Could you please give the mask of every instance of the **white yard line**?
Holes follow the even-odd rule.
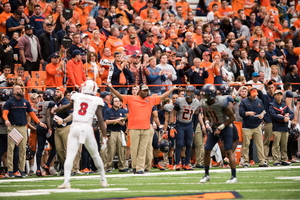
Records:
[[[177,175],[198,174],[200,178],[204,173],[204,170],[196,170],[194,171],[177,171],[169,172],[171,171],[166,172],[156,173],[147,173],[140,175],[136,175],[131,173],[121,174],[106,174],[107,179],[108,178],[119,178],[132,177],[143,178],[149,176],[160,176]],[[1,183],[16,182],[29,182],[36,181],[57,180],[64,180],[64,177],[42,177],[40,178],[33,178],[15,179],[1,179],[0,181],[0,185]],[[300,166],[287,166],[285,167],[277,167],[257,168],[237,168],[238,173],[239,172],[256,171],[273,170],[283,170],[296,169],[300,169]],[[100,178],[100,175],[91,175],[87,176],[74,176],[70,178],[73,179],[77,179],[75,180],[86,179],[96,179]],[[232,171],[229,169],[216,169],[214,170],[210,170],[210,174],[217,173],[229,173]]]

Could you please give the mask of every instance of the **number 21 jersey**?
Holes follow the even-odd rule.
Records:
[[[104,106],[104,103],[102,99],[98,97],[84,94],[82,93],[76,93],[72,95],[71,98],[73,101],[73,122],[76,122],[87,123],[91,125],[92,125],[92,122],[95,115],[96,109],[97,111],[98,106]]]
[[[197,99],[193,99],[191,103],[188,103],[186,100],[186,98],[180,97],[176,99],[175,105],[174,109],[176,110],[176,107],[180,109],[178,110],[177,111],[177,116],[176,120],[182,123],[190,123],[192,119],[192,117],[196,110],[200,107],[200,103]]]

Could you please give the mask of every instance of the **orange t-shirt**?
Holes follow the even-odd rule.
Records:
[[[244,5],[249,5],[250,6],[254,4],[254,0],[245,0]],[[250,16],[250,14],[252,11],[252,9],[246,8],[248,9],[244,9],[245,14],[246,16]]]
[[[268,7],[270,6],[270,0],[261,0],[260,2],[261,6]]]
[[[6,36],[6,25],[4,26],[3,27],[2,23],[8,21],[6,20],[12,16],[12,13],[8,13],[2,12],[0,15],[0,32],[4,33]]]
[[[113,55],[115,51],[116,51],[118,47],[123,47],[123,43],[121,39],[113,37],[114,36],[109,36],[108,40],[106,42],[105,47],[108,47],[111,51],[111,55]]]
[[[153,19],[148,18],[146,19],[145,20],[145,21],[149,21],[153,24],[154,24],[158,21],[156,19],[152,18]]]
[[[144,21],[147,17],[147,13],[148,9],[145,9],[141,11],[140,16]],[[157,20],[160,21],[161,19],[161,17],[158,10],[154,9],[151,9],[154,11],[154,15],[155,15]]]
[[[56,65],[50,63],[46,65],[46,86],[58,87],[62,85],[63,84],[63,80],[64,74],[62,70],[61,70],[57,72],[56,68],[58,67],[60,63],[59,63]]]
[[[90,40],[91,45],[95,50],[95,52],[98,56],[98,52],[102,57],[104,46],[104,44],[102,40],[99,41],[98,45],[92,40]]]
[[[167,47],[171,45],[172,43],[171,39],[168,39],[164,41],[163,44]],[[177,42],[180,44],[184,43],[179,39],[177,39]]]
[[[203,43],[202,33],[201,35],[194,34],[192,39],[195,40],[196,40],[198,46],[199,45]]]
[[[80,18],[80,23],[81,25],[85,25],[86,24],[86,20],[89,15],[90,11],[92,10],[91,5],[86,6],[84,9],[82,9],[78,7],[75,8],[75,12],[76,10],[79,14]]]
[[[96,80],[94,80],[95,76],[94,75],[94,71],[95,71],[93,66],[89,63],[86,63],[88,64],[83,66],[85,67],[87,66],[88,77],[93,79],[97,84],[97,85],[101,85],[102,83],[101,84],[101,80],[100,76],[101,78],[101,73],[100,73],[101,71],[99,65],[99,63],[97,63],[97,67],[98,73],[96,75]]]
[[[56,21],[59,15],[58,13],[54,13],[53,15],[52,13],[52,16],[54,20],[55,21]]]
[[[249,44],[250,42],[249,46],[252,47],[253,47],[252,41],[254,41],[252,40],[256,38],[253,36],[251,36],[250,40]],[[259,36],[257,37],[258,41],[260,40],[261,36]]]
[[[130,22],[129,18],[127,16],[125,11],[124,10],[120,11],[118,7],[116,10],[116,14],[121,13],[123,16],[123,20],[125,25],[128,25]],[[129,13],[131,12],[127,9],[125,10]]]
[[[298,18],[294,23],[295,28],[300,28],[300,18]]]
[[[146,5],[146,1],[141,2],[138,0],[137,0],[132,4],[134,5],[132,5],[136,13],[139,13],[141,8],[145,6]]]
[[[123,104],[127,104],[129,109],[128,124],[128,129],[150,129],[150,118],[152,111],[152,109],[154,105],[158,105],[160,102],[160,97],[158,96],[149,96],[145,98],[144,99],[139,96],[125,95],[123,95]]]
[[[215,2],[217,1],[214,1],[210,2],[208,9],[209,7],[209,12],[211,12],[213,10],[212,7],[214,4],[217,4],[219,8],[221,6],[221,2],[219,1]]]
[[[182,8],[182,16],[184,20],[185,20],[188,13],[188,12],[192,11],[192,10],[188,4],[188,3],[184,1],[185,2],[182,2],[178,1],[175,6],[176,10],[178,6],[181,6]]]
[[[270,41],[274,42],[274,35],[272,31],[267,27],[265,27],[262,23],[261,27],[264,34],[265,38],[269,37],[270,39]]]
[[[218,12],[219,12],[221,16],[225,16],[230,12],[232,12],[232,9],[229,7],[228,7],[225,9],[222,8],[224,7],[220,7],[218,10]]]
[[[208,68],[213,64],[211,62],[207,62],[207,63],[203,61],[203,62],[200,63],[200,67],[203,68],[203,66],[208,73],[208,78],[205,79],[205,84],[209,83],[212,84],[214,83],[214,75],[213,70],[212,68]]]
[[[73,12],[73,17],[71,19],[73,24],[77,24],[77,22],[80,22],[80,15],[75,9]]]
[[[231,4],[232,2],[232,10],[236,11],[236,14],[234,16],[238,17],[238,10],[243,9],[244,9],[245,1],[246,0],[232,0]]]

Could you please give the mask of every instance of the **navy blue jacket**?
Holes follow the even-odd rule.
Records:
[[[57,107],[59,107],[63,105],[65,105],[69,103],[69,100],[65,97],[59,102],[55,102]],[[56,113],[57,116],[63,119],[64,119],[69,116],[70,112],[71,113],[73,112],[70,110],[66,111],[68,112],[60,113]],[[55,122],[56,127],[64,127],[61,125],[59,125]],[[69,125],[73,122],[71,121],[66,124]]]
[[[113,108],[109,108],[105,110],[104,119],[105,120],[115,120],[120,118],[124,118],[126,117],[126,113],[124,109],[120,109],[116,110],[112,107]],[[107,129],[113,131],[119,131],[123,130],[123,129],[125,125],[123,126],[121,126],[121,125],[117,123],[117,124],[114,125],[114,124],[107,125]]]
[[[294,116],[294,114],[284,102],[282,100],[280,104],[276,101],[275,101],[271,103],[269,107],[269,111],[273,124],[273,131],[286,132],[288,132],[288,122],[284,122],[284,115],[288,113],[289,115],[290,120],[293,120]],[[283,116],[280,116],[281,115]]]
[[[264,116],[263,120],[268,123],[271,122],[272,122],[269,112],[269,107],[271,102],[272,103],[274,100],[274,96],[271,96],[268,92],[266,95],[264,94],[259,90],[258,91],[258,97],[263,101],[264,105],[264,106],[266,113]]]
[[[253,129],[258,127],[262,122],[262,120],[257,117],[251,116],[246,116],[245,113],[248,112],[255,112],[256,116],[257,115],[261,113],[265,110],[264,107],[263,103],[260,99],[256,98],[253,102],[249,97],[242,100],[239,107],[239,113],[240,115],[243,119],[243,123],[242,127],[245,128]]]
[[[205,79],[208,78],[208,72],[204,69],[206,68],[199,68],[199,72],[193,71],[191,67],[188,71],[188,75],[190,78],[190,83],[193,84],[205,84]]]
[[[16,97],[12,97],[6,102],[3,108],[3,110],[7,110],[9,111],[8,115],[8,119],[12,125],[22,126],[27,124],[26,113],[26,112],[28,113],[32,112],[32,109],[30,104],[26,99],[22,98],[19,100],[18,101]]]
[[[126,67],[124,67],[122,71],[117,67],[116,63],[115,62],[113,63],[114,69],[111,82],[112,85],[120,85],[119,81],[119,77],[121,73],[123,71],[124,74],[126,78],[126,82],[129,83],[134,83],[135,81],[134,77],[131,71]]]
[[[181,63],[177,62],[179,61],[175,61],[175,66],[173,65],[171,61],[169,61],[168,64],[172,66],[173,66],[174,70],[175,70],[177,75],[177,79],[174,81],[171,82],[174,84],[182,84],[182,80],[181,79],[184,75],[184,70],[182,69],[177,70],[176,67],[177,66]]]

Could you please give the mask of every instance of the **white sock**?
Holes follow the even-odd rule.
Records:
[[[129,160],[126,160],[126,167],[129,168]]]
[[[34,165],[30,165],[30,170],[33,171],[33,169]]]
[[[50,170],[55,170],[55,168],[54,167],[50,167]]]

